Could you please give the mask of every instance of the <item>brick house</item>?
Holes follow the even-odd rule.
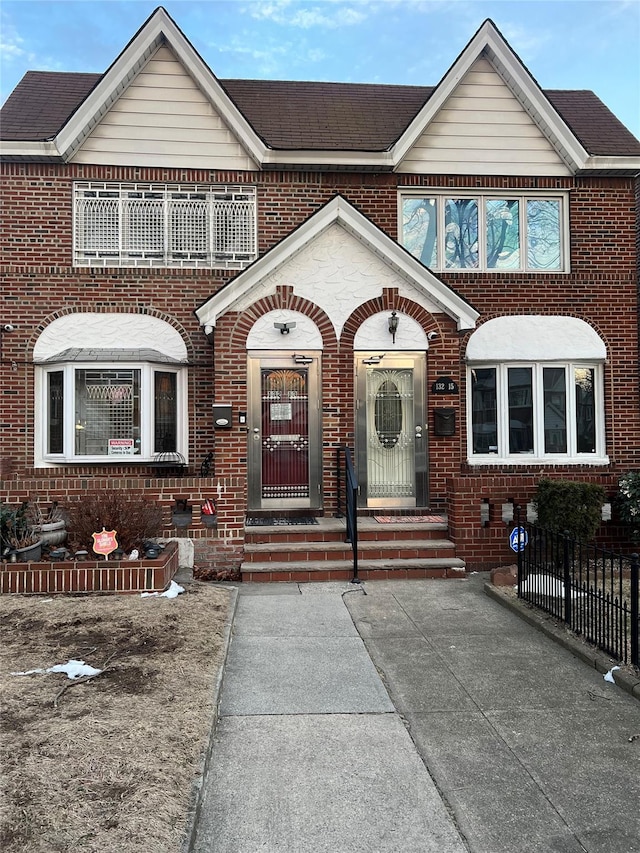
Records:
[[[640,172],[640,144],[590,91],[542,90],[490,20],[484,23],[435,87],[231,80],[218,80],[165,10],[158,7],[103,75],[30,71],[7,100],[0,117],[3,179],[0,498],[14,502],[32,496],[60,500],[110,486],[145,495],[166,507],[165,536],[192,539],[201,572],[237,571],[240,565],[267,578],[303,577],[280,566],[318,559],[318,577],[341,576],[346,550],[336,517],[343,446],[353,451],[363,523],[362,564],[370,576],[427,576],[463,566],[488,567],[511,559],[501,505],[528,502],[541,475],[600,482],[613,494],[619,474],[639,466],[637,177]],[[316,516],[322,524],[255,533],[246,518]],[[443,515],[443,523],[377,525],[370,516]],[[208,499],[217,505],[217,527],[208,527],[200,506]],[[176,528],[171,508],[191,509],[190,524]]]

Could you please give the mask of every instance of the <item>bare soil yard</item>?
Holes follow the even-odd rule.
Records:
[[[62,596],[51,598],[1,595],[0,691],[2,736],[0,746],[0,849],[5,853],[111,853],[176,853],[181,849],[193,800],[194,783],[199,773],[213,715],[214,686],[221,664],[224,633],[230,598],[227,589],[192,583],[176,598],[128,596]],[[18,676],[11,673],[63,664],[73,658],[105,671],[78,685],[61,673]]]

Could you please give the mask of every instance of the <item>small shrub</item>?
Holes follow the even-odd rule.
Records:
[[[621,521],[628,526],[630,533],[630,537],[633,542],[640,542],[640,471],[632,471],[619,478],[619,492],[616,498],[616,503]]]
[[[162,524],[162,510],[158,504],[135,497],[131,497],[124,491],[107,491],[90,493],[69,504],[69,541],[75,549],[83,548],[91,553],[94,542],[91,534],[99,532],[104,528],[108,531],[115,530],[119,547],[126,553],[136,548],[140,551],[143,542],[158,535]]]
[[[568,532],[574,539],[584,542],[589,542],[594,538],[601,524],[602,518],[602,505],[607,497],[602,485],[581,482],[545,479],[541,479],[538,484],[534,500],[538,515],[538,524],[545,529],[556,532]]]

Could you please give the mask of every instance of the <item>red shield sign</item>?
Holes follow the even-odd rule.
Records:
[[[91,534],[94,541],[93,549],[96,553],[105,555],[105,558],[118,547],[115,530],[107,531],[103,528],[101,532]]]

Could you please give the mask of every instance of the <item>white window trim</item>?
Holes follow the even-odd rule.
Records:
[[[168,364],[130,361],[80,362],[75,361],[36,365],[35,378],[35,442],[34,467],[56,467],[62,464],[111,465],[132,465],[152,463],[156,455],[153,451],[154,372],[176,372],[177,412],[176,450],[188,461],[187,367]],[[132,369],[141,371],[141,433],[142,449],[152,452],[128,456],[99,456],[75,455],[75,371],[84,369]],[[65,452],[58,454],[47,453],[48,427],[48,398],[47,375],[53,372],[64,372],[64,425],[63,440]]]
[[[93,267],[105,268],[114,267],[163,269],[168,268],[244,269],[257,258],[257,196],[256,187],[249,185],[185,185],[147,182],[125,183],[97,181],[80,181],[73,184],[73,266],[82,268]],[[146,258],[126,257],[120,249],[117,257],[87,257],[79,248],[78,202],[81,193],[87,191],[96,192],[102,191],[118,193],[118,201],[121,203],[127,192],[151,192],[163,195],[165,209],[171,194],[206,194],[209,212],[207,222],[210,242],[213,246],[213,220],[211,216],[216,195],[236,195],[249,196],[252,204],[252,219],[250,239],[252,250],[245,252],[226,252],[232,257],[218,258],[211,256],[205,259],[192,259],[170,258],[167,243],[167,232],[164,233],[164,258]],[[119,220],[119,243],[122,247],[122,216]]]
[[[402,246],[403,230],[403,198],[466,198],[478,200],[478,234],[485,234],[485,205],[481,202],[485,199],[490,198],[519,200],[520,239],[521,267],[506,269],[486,267],[486,252],[484,240],[479,240],[478,268],[450,268],[443,266],[445,226],[445,204],[437,203],[437,250],[438,266],[432,269],[437,272],[463,274],[496,274],[565,275],[571,272],[570,261],[569,197],[569,191],[512,189],[462,189],[454,187],[425,187],[398,187],[398,241]],[[526,204],[527,200],[558,200],[560,204],[560,265],[558,269],[530,269],[524,266],[527,252],[526,215]]]
[[[488,362],[475,362],[467,367],[467,463],[472,466],[489,465],[529,466],[533,464],[547,465],[589,465],[598,466],[610,464],[606,451],[606,443],[604,410],[603,365],[592,361],[516,362]],[[576,445],[575,420],[576,411],[574,382],[568,381],[567,410],[567,442],[568,450],[567,454],[553,453],[546,454],[526,453],[497,453],[473,454],[472,408],[472,371],[476,369],[496,368],[496,376],[498,448],[503,451],[508,448],[509,434],[509,412],[506,403],[508,398],[507,369],[513,367],[532,368],[534,407],[534,448],[544,448],[544,425],[542,400],[542,369],[548,367],[559,367],[569,371],[571,377],[576,368],[589,368],[594,370],[596,431],[596,452],[578,454],[575,449]]]

